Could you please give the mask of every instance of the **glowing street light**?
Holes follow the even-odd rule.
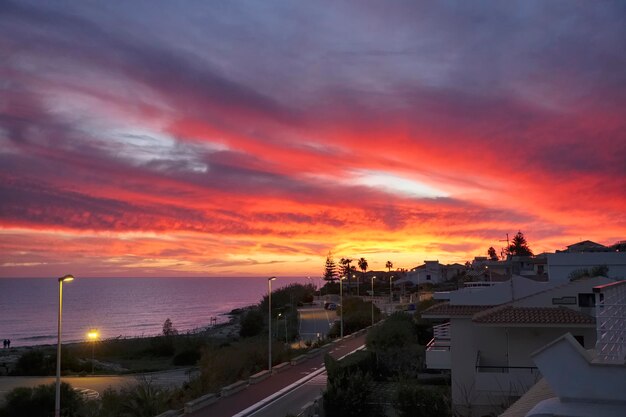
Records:
[[[61,363],[61,345],[62,323],[62,288],[64,282],[70,282],[74,280],[74,277],[71,275],[66,275],[58,279],[59,289],[58,321],[58,334],[57,353],[56,376],[55,404],[55,417],[60,417],[60,385]]]
[[[95,354],[94,356],[95,348],[95,344],[98,338],[99,338],[99,334],[97,329],[90,329],[88,333],[87,332],[87,337],[92,343],[92,376],[94,373],[94,364]]]
[[[359,282],[356,278],[356,275],[354,274],[353,273],[352,278],[356,281],[357,285],[357,296],[359,296]]]
[[[269,277],[268,280],[268,369],[271,374],[272,368],[272,355],[271,350],[272,344],[271,321],[272,323],[271,312],[271,304],[272,284],[271,286],[272,281],[276,280],[276,277]]]

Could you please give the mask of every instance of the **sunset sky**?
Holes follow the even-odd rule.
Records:
[[[98,2],[0,2],[0,276],[172,276],[321,275],[326,254],[368,259],[371,269],[383,269],[388,259],[398,267],[412,268],[426,259],[460,263],[504,245],[500,240],[522,229],[535,252],[552,251],[587,238],[607,245],[626,238],[626,2],[546,1],[345,2],[276,1]]]

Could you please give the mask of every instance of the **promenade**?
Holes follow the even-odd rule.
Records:
[[[305,361],[297,365],[291,366],[286,370],[256,384],[252,385],[241,391],[225,398],[222,398],[215,403],[193,413],[187,415],[193,417],[230,417],[239,413],[258,403],[273,394],[290,385],[324,366],[323,359],[325,355],[322,354]],[[327,352],[334,358],[338,358],[356,349],[365,343],[365,334],[356,337],[345,339],[334,346]]]

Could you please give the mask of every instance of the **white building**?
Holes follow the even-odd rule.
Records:
[[[530,354],[565,333],[571,332],[577,341],[586,348],[594,347],[596,341],[593,287],[613,281],[603,277],[589,278],[556,286],[551,282],[539,282],[516,276],[511,281],[467,288],[441,295],[437,298],[447,297],[449,301],[432,307],[422,314],[422,318],[447,319],[446,323],[435,327],[435,336],[426,349],[426,365],[432,369],[450,369],[452,379],[452,399],[454,411],[462,415],[480,416],[503,410],[538,381],[540,374]]]
[[[532,354],[532,358],[544,378],[508,409],[500,417],[554,417],[558,416],[581,417],[585,416],[602,417],[621,417],[626,415],[626,280],[594,287],[593,291],[595,298],[597,339],[595,349],[586,351],[569,333],[549,343]]]
[[[395,285],[401,285],[404,283],[410,283],[414,285],[433,284],[439,284],[454,277],[466,269],[464,266],[459,264],[452,264],[448,265],[440,264],[438,260],[433,261],[425,260],[423,265],[417,266],[406,273],[404,277],[394,282]]]
[[[559,282],[565,282],[569,280],[571,274],[580,271],[590,271],[593,267],[604,266],[608,267],[608,276],[612,278],[626,277],[626,252],[582,252],[559,252],[551,254],[547,254],[547,260],[548,274],[550,281]]]

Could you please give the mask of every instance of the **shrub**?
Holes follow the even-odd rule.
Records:
[[[196,364],[201,358],[201,352],[197,349],[186,349],[175,355],[172,362],[176,366],[192,366]]]
[[[54,361],[45,355],[43,351],[39,350],[34,350],[32,351],[28,351],[22,354],[19,358],[12,373],[14,375],[37,376],[51,375],[54,371]]]
[[[4,405],[0,409],[0,417],[48,417],[54,409],[55,403],[55,384],[41,385],[34,388],[26,388],[24,387],[16,388],[6,394]],[[80,411],[84,404],[81,396],[72,389],[70,385],[66,383],[61,383],[61,415],[64,417],[72,417],[81,415]]]
[[[403,385],[398,388],[393,399],[393,405],[398,417],[448,417],[451,415],[450,408],[443,394],[437,391],[416,385]]]
[[[241,337],[250,337],[258,335],[263,330],[264,324],[264,316],[262,312],[258,309],[252,309],[247,312],[242,316],[240,324],[241,325],[239,333]]]
[[[380,408],[377,404],[373,402],[373,380],[370,374],[357,370],[355,372],[349,373],[340,373],[333,378],[328,377],[327,388],[323,395],[324,412],[327,417],[373,417],[382,415]]]

